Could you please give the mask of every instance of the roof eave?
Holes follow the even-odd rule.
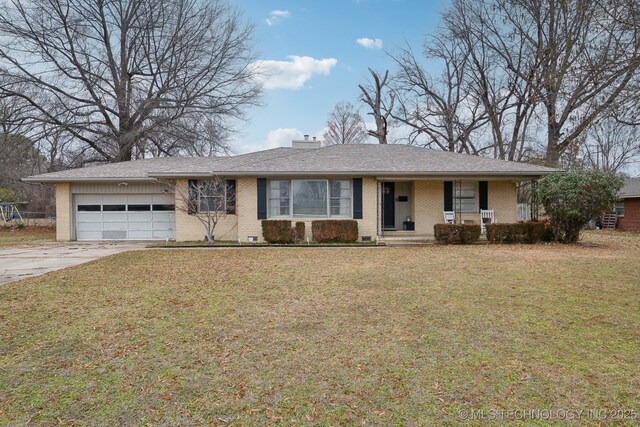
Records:
[[[46,183],[48,184],[74,182],[125,182],[123,181],[132,182],[155,182],[156,180],[150,177],[62,177],[40,178],[35,176],[33,177],[22,178],[21,181],[31,183]]]

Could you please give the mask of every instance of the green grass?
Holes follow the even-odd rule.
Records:
[[[38,246],[36,245],[51,243],[55,241],[55,228],[43,227],[26,227],[22,229],[4,227],[0,227],[0,248],[4,248],[26,246]]]
[[[0,424],[159,424],[324,425],[353,424],[458,425],[461,409],[640,409],[640,235],[592,232],[581,245],[496,246],[490,245],[363,249],[337,248],[322,249],[282,248],[217,251],[185,250],[132,252],[0,287]],[[574,422],[581,425],[596,422],[585,419]]]

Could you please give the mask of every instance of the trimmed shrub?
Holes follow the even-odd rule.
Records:
[[[319,243],[346,243],[358,241],[358,224],[356,220],[316,220],[312,222],[312,232],[313,240]]]
[[[305,223],[303,222],[297,222],[295,223],[294,234],[294,241],[297,243],[303,242],[305,237]]]
[[[466,244],[478,241],[481,233],[481,225],[463,224],[436,224],[434,227],[434,234],[437,242],[445,244]]]
[[[265,240],[270,243],[275,243],[284,244],[293,242],[291,220],[262,220],[262,233]]]
[[[525,223],[513,223],[491,224],[486,224],[487,234],[487,240],[493,243],[537,243],[541,241],[545,232],[545,224],[540,222],[529,222]]]

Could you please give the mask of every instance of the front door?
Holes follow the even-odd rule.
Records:
[[[395,182],[382,182],[383,200],[383,229],[387,230],[391,230],[395,229]]]

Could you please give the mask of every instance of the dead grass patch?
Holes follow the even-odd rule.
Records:
[[[0,288],[0,424],[221,424],[235,422],[240,425],[295,424],[457,425],[459,409],[553,408],[558,409],[637,409],[640,402],[640,290],[638,281],[639,235],[589,233],[584,239],[607,247],[516,245],[437,246],[367,250],[345,248],[327,249],[283,248],[278,249],[154,251],[125,253]]]

